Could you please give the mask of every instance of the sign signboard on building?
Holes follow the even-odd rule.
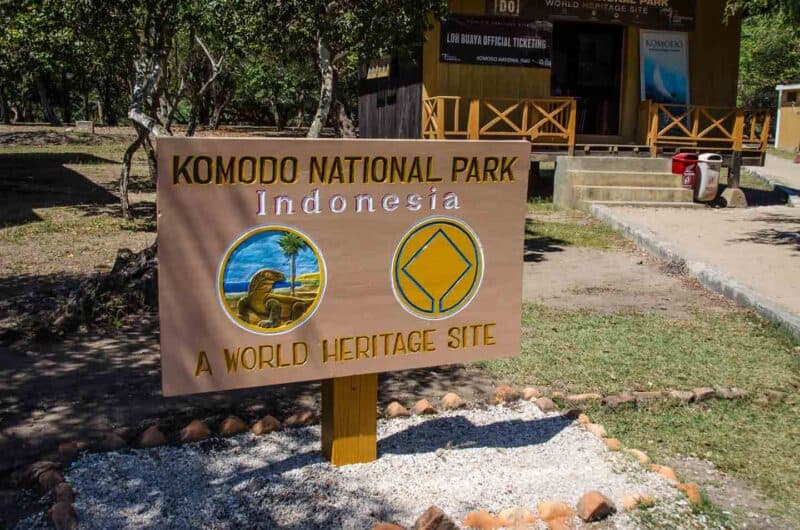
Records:
[[[470,64],[551,68],[552,23],[547,22],[527,21],[510,18],[499,18],[459,15],[450,15],[441,23],[440,58],[441,62]]]
[[[690,102],[689,68],[688,49],[689,45],[688,34],[680,32],[673,32],[642,30],[640,34],[640,75],[641,97],[642,101],[649,100],[659,103],[686,104]]]
[[[529,19],[590,21],[594,22],[615,23],[660,29],[693,30],[695,17],[695,0],[583,0],[579,1],[569,0],[486,0],[486,13],[499,16],[517,16]]]
[[[518,354],[520,346],[521,291],[525,203],[530,145],[524,141],[485,142],[437,141],[162,138],[158,145],[159,302],[163,392],[167,396],[466,362]]]

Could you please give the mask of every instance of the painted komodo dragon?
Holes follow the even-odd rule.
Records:
[[[286,279],[283,273],[269,269],[262,269],[251,278],[246,295],[240,299],[237,305],[237,315],[244,321],[265,328],[274,328],[301,317],[312,301],[272,292],[275,283]]]

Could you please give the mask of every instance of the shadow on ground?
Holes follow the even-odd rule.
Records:
[[[785,246],[796,252],[800,252],[800,215],[791,215],[773,213],[769,213],[753,218],[752,221],[772,225],[776,227],[764,228],[748,233],[744,237],[733,240],[735,242],[749,242],[768,245]]]
[[[565,241],[543,235],[537,231],[535,222],[526,218],[524,253],[524,261],[528,263],[537,263],[546,260],[546,254],[556,252],[562,252],[564,248],[569,244]]]
[[[22,154],[0,154],[0,226],[12,226],[42,220],[32,209],[59,206],[99,205],[116,203],[118,199],[110,192],[79,173],[66,167],[65,164],[114,164],[118,162],[83,153],[24,153]]]

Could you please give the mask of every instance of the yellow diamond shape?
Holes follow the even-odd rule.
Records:
[[[447,294],[469,270],[472,266],[469,261],[440,228],[405,264],[402,270],[426,296],[432,311],[441,310],[441,301]]]

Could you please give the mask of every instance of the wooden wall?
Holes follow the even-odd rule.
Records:
[[[741,20],[737,16],[725,23],[722,19],[726,0],[697,0],[695,30],[689,34],[691,103],[719,106],[734,106],[736,101]],[[423,49],[422,90],[424,97],[440,95],[458,95],[470,97],[533,97],[550,95],[550,69],[451,64],[439,62],[439,23],[435,22]],[[624,34],[622,74],[620,130],[622,136],[633,139],[637,134],[640,97],[639,66],[639,27],[628,26]],[[462,14],[485,14],[485,0],[449,0],[450,12]]]
[[[393,61],[391,77],[382,79],[362,80],[359,87],[359,136],[363,138],[405,138],[412,139],[420,137],[422,108],[422,79],[420,55],[418,55],[415,62],[409,61]]]
[[[788,90],[783,92],[783,100],[779,109],[780,117],[778,136],[778,148],[792,152],[796,151],[800,146],[800,90]],[[790,93],[794,93],[794,104],[788,97]]]

